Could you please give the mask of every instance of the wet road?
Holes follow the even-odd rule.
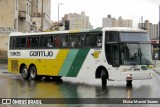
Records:
[[[49,81],[45,80],[39,81],[26,81],[22,79],[20,75],[18,75],[8,74],[7,71],[6,66],[0,66],[0,98],[160,98],[160,77],[158,74],[154,73],[153,79],[149,80],[143,80],[133,81],[133,86],[131,87],[126,87],[126,82],[122,81],[110,82],[108,82],[108,86],[104,88],[101,87],[100,80],[96,80],[91,83],[83,82],[83,83],[76,79],[68,78],[62,78],[62,81]],[[64,104],[55,104],[51,106],[54,107],[116,107],[114,106],[121,107],[138,107],[136,106],[143,107],[159,107],[159,105],[157,104],[124,104],[100,104],[102,105],[96,104],[68,104],[70,105]],[[25,107],[29,105],[27,105],[0,105],[0,107]],[[42,105],[30,105],[30,107],[41,107]],[[49,103],[48,105],[43,105],[44,106],[46,107],[50,107]]]

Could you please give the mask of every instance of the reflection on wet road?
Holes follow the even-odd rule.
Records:
[[[39,81],[26,81],[22,79],[20,75],[14,75],[5,73],[1,73],[3,72],[1,69],[0,78],[0,98],[160,98],[160,93],[159,95],[160,87],[160,80],[158,76],[156,75],[155,74],[152,80],[143,80],[133,81],[133,86],[131,87],[126,87],[126,86],[125,82],[121,81],[122,82],[108,82],[108,86],[102,88],[100,82],[100,80],[96,80],[91,83],[93,84],[83,83],[79,83],[78,80],[73,82],[73,79],[68,78],[64,78],[63,77],[61,81],[53,81],[49,80],[49,81],[45,80]],[[91,106],[98,107],[99,105],[94,104],[90,104],[88,105],[71,105],[66,107],[68,107],[73,106],[73,107],[78,106],[76,107],[87,106]],[[125,105],[110,105],[104,105],[103,103],[102,107],[110,106],[111,107],[116,107],[114,106],[120,107]],[[67,106],[66,105],[61,104],[59,105],[54,105],[56,106],[65,107]],[[131,107],[138,106],[136,105],[130,105],[126,104],[125,106]],[[151,103],[150,105],[139,105],[145,107],[151,107]],[[20,106],[21,107],[23,105],[17,105],[16,107]],[[158,107],[158,105],[153,105],[152,107],[156,106]],[[50,106],[48,105],[42,105],[45,106]],[[4,106],[5,105],[1,106],[4,107]]]

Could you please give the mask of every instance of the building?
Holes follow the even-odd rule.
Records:
[[[5,29],[6,29],[22,32],[30,32],[31,30],[38,31],[36,30],[41,30],[42,14],[42,1],[43,1],[43,28],[44,30],[49,28],[50,26],[51,28],[52,21],[50,20],[51,12],[51,0],[13,0],[12,1],[8,0],[0,0],[0,10],[1,8],[0,17],[0,27],[5,27]]]
[[[41,30],[43,31],[51,27],[52,25],[52,21],[50,20],[51,14],[51,0],[32,0],[31,3],[32,4],[31,11],[32,9],[31,14],[32,17],[31,22],[31,30],[34,31],[41,31]],[[42,26],[44,27],[41,27]]]
[[[18,31],[23,32],[30,32],[30,28],[31,16],[31,0],[17,0],[19,1],[18,6],[19,6],[18,11]]]
[[[115,19],[111,17],[111,14],[110,16],[109,14],[107,18],[103,18],[102,20],[103,22],[102,23],[103,25],[101,26],[106,27],[112,27],[112,21],[115,20]]]
[[[8,42],[8,36],[11,32],[18,31],[18,6],[19,8],[18,4],[18,0],[0,0],[0,48],[6,50],[7,50]]]
[[[159,36],[158,32],[159,34],[158,28],[159,30],[158,24],[153,24],[148,21],[150,20],[145,20],[144,23],[142,19],[141,23],[138,23],[138,28],[146,30],[149,35],[151,41],[152,49],[153,59],[155,59],[155,56],[158,52],[159,54]]]
[[[150,28],[150,32],[151,38],[158,38],[159,37],[158,34],[159,36],[158,31],[158,24],[152,24]]]
[[[89,16],[87,16],[86,17],[85,12],[81,12],[81,14],[73,13],[65,14],[63,18],[62,19],[62,23],[66,24],[65,23],[65,21],[68,20],[69,22],[69,30],[78,29],[90,29],[94,27],[90,24],[89,20]]]
[[[9,0],[0,0],[0,35],[2,35],[3,33],[3,31],[5,31],[4,34],[6,33],[9,32],[7,33],[14,31],[18,29],[18,0],[11,0],[13,1]]]
[[[103,18],[102,21],[102,26],[105,27],[132,27],[132,20],[128,19],[124,19],[120,16],[116,21],[116,19],[111,17],[111,15],[107,15],[109,16],[107,18]]]
[[[41,30],[42,8],[42,0],[0,0],[0,48],[2,48],[7,49],[8,45],[8,35],[12,32],[16,31],[21,32],[25,32],[36,31]],[[50,19],[51,13],[51,0],[43,0],[43,30],[48,29],[50,26],[51,28],[52,23]]]
[[[146,30],[150,37],[150,39],[158,38],[159,37],[158,34],[159,36],[158,31],[158,24],[153,24],[148,21],[150,20],[145,20],[144,23],[138,23],[138,28]]]

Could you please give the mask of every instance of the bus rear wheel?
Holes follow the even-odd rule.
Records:
[[[105,70],[103,68],[101,71],[101,78],[102,86],[106,86],[107,82],[107,75]]]
[[[23,66],[21,69],[21,74],[23,79],[28,80],[30,76],[29,74],[26,66]]]
[[[41,79],[41,77],[37,75],[37,70],[35,66],[31,66],[31,68],[29,70],[31,80],[36,80]]]
[[[60,80],[62,76],[52,76],[53,80]]]

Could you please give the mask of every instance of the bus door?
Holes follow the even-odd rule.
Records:
[[[119,63],[120,65],[119,61],[120,57],[119,59],[119,45],[115,44],[113,44],[112,46],[111,44],[112,51],[111,49],[112,57],[112,62],[113,60],[112,65],[114,67],[119,67]]]
[[[114,67],[119,67],[120,63],[119,64],[120,59],[119,54],[119,45],[117,44],[107,44],[106,47],[105,51],[107,60],[109,64],[113,66]]]
[[[120,80],[121,76],[120,71],[119,73],[120,69],[119,70],[120,62],[120,54],[119,49],[120,51],[119,44],[107,44],[106,47],[105,51],[106,49],[105,53],[106,51],[106,56],[108,63],[108,64],[112,65],[111,69],[111,73],[110,71],[109,74],[110,79],[116,79]]]

